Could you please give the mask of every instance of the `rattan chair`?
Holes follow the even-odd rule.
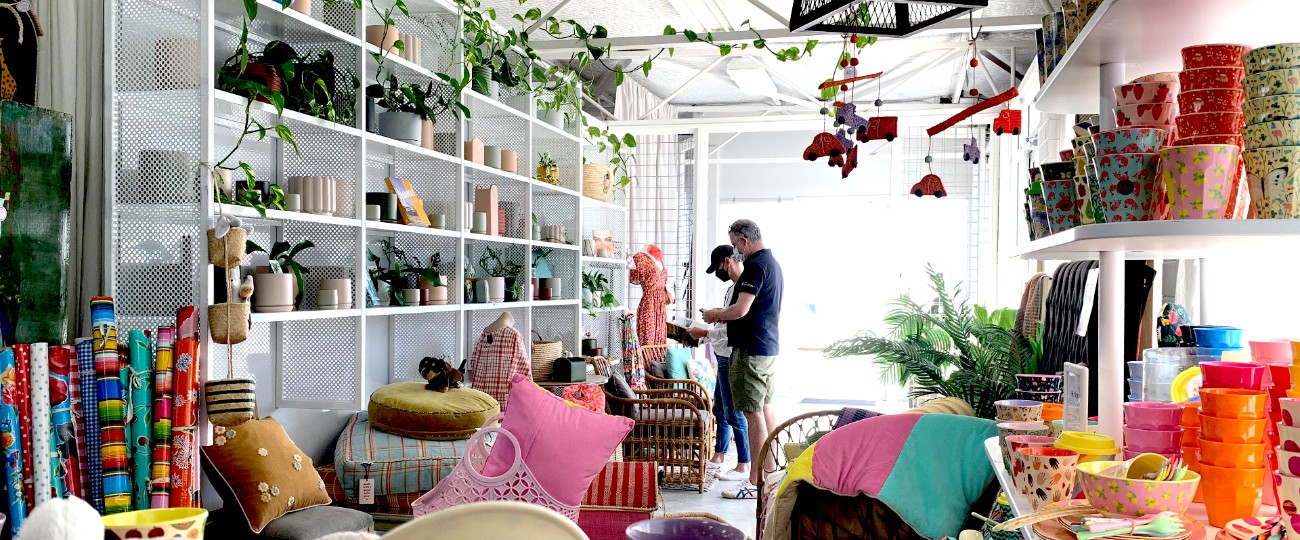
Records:
[[[624,461],[657,462],[662,474],[661,482],[665,484],[696,485],[701,494],[708,488],[707,463],[712,448],[715,426],[712,417],[712,400],[703,385],[693,380],[662,379],[646,375],[649,388],[642,390],[634,389],[635,399],[620,398],[606,391],[607,406],[612,410],[629,410],[635,408],[635,425],[622,444]],[[666,346],[642,347],[638,362],[645,362],[645,348],[666,348]]]
[[[773,457],[777,467],[773,472],[783,471],[788,467],[791,457],[787,455],[786,445],[801,446],[813,435],[819,432],[829,432],[841,416],[842,410],[826,410],[802,414],[789,419],[771,430],[767,439],[759,451],[753,466],[764,466],[769,455]],[[755,533],[758,540],[762,539],[765,527],[767,507],[769,503],[767,499],[767,478],[768,474],[761,474],[757,487],[758,495],[756,509],[756,526]]]

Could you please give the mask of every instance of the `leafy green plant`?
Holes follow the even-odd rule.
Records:
[[[523,266],[517,263],[502,258],[500,254],[490,246],[486,246],[483,253],[478,260],[479,266],[488,276],[493,277],[519,276],[523,270]]]
[[[997,318],[986,312],[985,322],[981,322],[962,295],[960,287],[948,288],[942,275],[927,265],[932,290],[937,296],[933,306],[922,306],[905,294],[896,301],[884,320],[891,329],[886,337],[865,333],[832,344],[823,352],[827,357],[869,356],[884,369],[881,379],[887,384],[911,387],[910,396],[916,398],[936,395],[961,398],[970,404],[981,418],[995,418],[993,402],[1015,396],[1016,374],[1035,373],[1041,349],[1015,330],[1001,324],[1008,310],[997,310]],[[1010,310],[1012,322],[1016,311]]]
[[[609,282],[607,276],[603,273],[599,271],[588,271],[582,273],[582,282],[583,288],[592,294],[592,302],[583,306],[592,318],[598,317],[594,310],[597,308],[612,308],[620,305],[616,298],[608,288]]]
[[[388,289],[390,305],[402,305],[402,291],[409,281],[408,270],[411,266],[404,251],[394,245],[389,239],[379,240],[382,256],[367,247],[367,260],[375,266],[369,269],[370,277],[378,282],[382,282],[388,285]]]
[[[282,271],[290,272],[294,275],[297,291],[295,298],[295,307],[300,306],[305,288],[303,274],[310,272],[294,258],[306,249],[314,248],[315,244],[310,240],[304,240],[294,244],[284,241],[276,241],[268,251],[251,240],[246,240],[246,253],[267,252],[268,260],[277,262]]]
[[[434,253],[430,258],[428,264],[423,267],[411,266],[404,269],[403,272],[416,275],[431,283],[432,287],[437,287],[446,285],[441,281],[440,267],[441,261],[441,253]]]

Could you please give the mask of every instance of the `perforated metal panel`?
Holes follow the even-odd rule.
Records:
[[[361,367],[355,344],[360,318],[348,318],[307,321],[287,321],[282,323],[277,405],[284,407],[319,407],[333,404],[334,408],[351,408],[362,402]]]
[[[560,172],[560,181],[563,188],[581,192],[582,162],[579,155],[580,145],[576,140],[565,138],[541,127],[533,127],[533,151],[529,161],[531,165],[529,170],[535,173],[541,154],[548,153],[555,160]],[[533,173],[526,176],[535,176]]]
[[[497,186],[499,208],[505,210],[506,228],[503,236],[518,239],[528,239],[531,234],[531,218],[528,204],[529,200],[528,185],[516,180],[507,179],[492,173],[470,168],[465,169],[467,179],[465,201],[472,203],[475,199],[475,188],[485,189],[491,185]],[[495,220],[498,216],[488,216],[488,220]]]
[[[531,260],[528,247],[524,245],[474,240],[465,242],[465,251],[468,262],[468,266],[472,266],[474,277],[484,278],[489,276],[482,266],[481,260],[486,254],[489,248],[495,252],[504,263],[518,265],[521,269],[521,275],[526,279]]]
[[[579,353],[577,334],[577,323],[578,309],[574,306],[549,306],[533,308],[532,321],[532,329],[546,340],[558,340],[562,342],[565,350],[575,353]]]
[[[539,187],[534,187],[533,196],[532,214],[536,216],[539,224],[543,226],[552,225],[561,225],[565,227],[567,240],[577,247],[581,244],[580,239],[590,237],[590,230],[579,230],[579,199],[573,195],[565,194]]]
[[[554,299],[576,300],[581,298],[581,283],[576,273],[578,252],[573,250],[564,250],[554,249],[548,257],[553,276],[562,280],[562,293],[552,298]]]
[[[456,334],[460,320],[460,314],[455,312],[444,312],[393,316],[393,335],[391,347],[390,382],[413,380],[422,380],[417,370],[419,361],[426,356],[444,358],[455,366],[460,366],[462,356],[456,352]]]
[[[581,328],[585,335],[597,340],[598,347],[602,349],[602,354],[607,358],[622,360],[622,326],[621,317],[626,313],[621,311],[605,311],[596,313],[596,317],[592,317],[584,311],[581,315]]]
[[[592,231],[597,230],[609,231],[614,242],[615,251],[611,258],[624,259],[630,254],[627,243],[627,228],[626,211],[614,209],[604,206],[585,204],[583,210],[584,238],[590,238]]]

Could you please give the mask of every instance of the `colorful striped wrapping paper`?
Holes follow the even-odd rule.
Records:
[[[109,297],[96,297],[92,299],[91,311],[101,430],[101,450],[103,466],[104,499],[105,513],[112,514],[130,510],[131,505],[129,471],[124,423],[125,405],[123,400],[113,299]]]
[[[13,348],[15,359],[18,395],[18,404],[20,443],[22,447],[23,466],[24,499],[27,512],[32,512],[34,499],[33,481],[34,477],[33,468],[32,424],[30,374],[30,346],[26,344],[15,344]]]
[[[81,394],[85,404],[83,408],[85,413],[82,417],[84,421],[84,437],[83,468],[86,478],[87,501],[101,514],[105,513],[103,497],[103,474],[101,444],[101,427],[98,414],[97,377],[95,368],[92,338],[79,338],[76,342],[76,348],[80,374]]]
[[[16,537],[26,515],[26,501],[24,493],[22,444],[20,444],[19,417],[17,406],[19,395],[17,369],[13,350],[7,349],[0,353],[0,411],[0,444],[3,448],[5,479],[5,489],[9,493],[8,520],[12,535]]]
[[[153,451],[151,474],[151,507],[157,509],[168,508],[170,504],[171,466],[172,409],[173,401],[173,350],[175,339],[175,327],[165,326],[157,330],[157,356],[154,379],[154,390],[153,429],[152,433]]]
[[[51,498],[53,490],[53,465],[55,457],[51,453],[52,439],[50,389],[50,377],[48,351],[48,343],[33,343],[31,347],[30,375],[32,415],[32,433],[34,484],[34,505],[38,506]]]
[[[71,345],[61,345],[60,348],[64,350],[69,359],[69,388],[71,407],[71,415],[74,423],[75,453],[77,460],[75,472],[77,476],[77,488],[73,494],[87,501],[90,497],[86,462],[87,458],[85,432],[86,428],[83,407],[81,399],[81,379],[78,353],[75,347]]]
[[[72,389],[70,373],[70,365],[74,359],[69,349],[60,345],[49,348],[50,390],[51,416],[53,451],[56,494],[61,499],[81,491],[75,427],[72,408]]]
[[[197,504],[198,476],[197,458],[198,452],[196,433],[198,398],[198,372],[199,368],[198,341],[189,336],[178,339],[174,353],[175,365],[172,434],[172,489],[170,495],[170,505],[177,508],[192,507]]]
[[[129,390],[128,429],[130,436],[128,445],[131,461],[132,510],[144,510],[150,508],[150,481],[151,457],[150,446],[151,436],[152,382],[153,356],[151,352],[150,337],[148,331],[132,329],[129,333],[130,357],[130,371],[126,386]]]

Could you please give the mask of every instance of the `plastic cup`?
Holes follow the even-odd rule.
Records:
[[[1233,388],[1202,388],[1199,392],[1203,404],[1202,411],[1206,414],[1219,418],[1260,419],[1266,418],[1266,401],[1267,395],[1262,391]]]

